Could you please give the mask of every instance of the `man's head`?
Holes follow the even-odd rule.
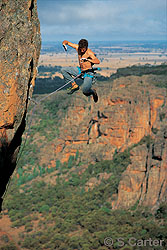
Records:
[[[85,39],[81,39],[78,44],[79,46],[79,48],[77,49],[79,49],[81,53],[85,53],[88,47],[88,41]]]

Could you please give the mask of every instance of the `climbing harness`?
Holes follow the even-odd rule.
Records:
[[[96,72],[96,70],[100,71],[101,70],[98,66],[98,68],[91,68],[83,72],[83,77],[81,78],[85,79],[83,78],[88,77],[92,78],[92,84],[93,86],[96,82],[97,77],[96,74],[95,70]],[[79,71],[80,73],[81,71],[80,67],[77,67]],[[89,72],[92,73],[94,74],[89,74]]]
[[[88,71],[85,71],[85,73],[81,71],[81,68],[77,66],[79,73],[79,74],[83,73],[82,79],[83,78],[88,77],[93,78],[94,76],[95,75],[91,75],[86,73]],[[93,72],[92,71],[92,73],[93,73]]]

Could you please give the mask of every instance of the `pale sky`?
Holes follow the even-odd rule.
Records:
[[[65,40],[74,41],[78,41],[82,38],[86,38],[90,41],[103,41],[107,40],[114,41],[121,40],[121,41],[134,40],[167,40],[167,0],[72,0],[37,0],[38,11],[41,27],[42,41],[60,41]]]

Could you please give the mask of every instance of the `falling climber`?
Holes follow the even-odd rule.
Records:
[[[99,60],[92,51],[92,50],[88,48],[88,41],[85,39],[81,39],[78,44],[75,44],[70,42],[66,40],[64,40],[62,44],[63,44],[65,50],[67,50],[66,44],[67,45],[77,50],[78,55],[79,65],[81,67],[64,67],[61,71],[64,77],[65,82],[67,83],[68,81],[72,82],[72,86],[69,91],[68,94],[72,94],[78,90],[79,90],[79,87],[75,81],[75,79],[80,78],[84,80],[82,87],[83,94],[87,96],[93,95],[94,102],[98,102],[98,97],[97,93],[95,89],[92,89],[92,84],[95,72],[93,71],[95,70],[92,66],[95,64],[99,64],[100,62]]]

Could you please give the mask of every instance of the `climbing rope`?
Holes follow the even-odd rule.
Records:
[[[54,91],[43,97],[38,101],[36,101],[29,97],[29,100],[35,103],[35,107],[34,105],[31,115],[31,119],[29,123],[28,128],[24,142],[24,143],[17,159],[16,164],[16,169],[18,164],[18,163],[20,160],[26,144],[27,140],[30,130],[33,118],[33,116],[38,105],[47,98],[62,89],[70,83],[74,81],[76,79],[80,77],[83,73],[81,73],[79,74],[71,80],[65,84]],[[6,195],[10,185],[11,179],[11,175],[8,182],[8,183],[6,187],[6,189],[2,197],[2,199],[4,199]]]

